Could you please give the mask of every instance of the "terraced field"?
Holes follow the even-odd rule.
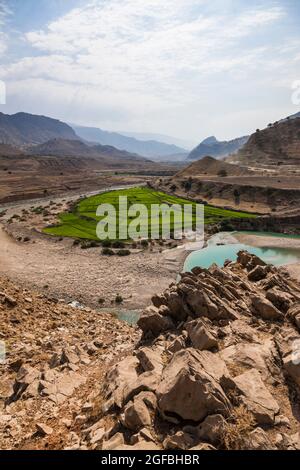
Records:
[[[190,221],[193,226],[196,222],[196,203],[180,198],[147,188],[146,187],[111,191],[87,198],[81,201],[75,206],[71,212],[63,213],[58,217],[60,221],[58,225],[45,228],[44,232],[50,235],[83,239],[98,240],[96,229],[98,222],[104,219],[109,222],[113,220],[105,215],[97,216],[97,210],[100,205],[105,204],[110,204],[114,208],[116,216],[117,240],[119,237],[120,226],[132,223],[136,217],[140,217],[140,228],[147,230],[150,239],[150,229],[152,220],[152,226],[159,230],[160,235],[162,235],[162,227],[168,216],[163,212],[157,217],[151,220],[151,211],[154,205],[160,205],[164,204],[169,207],[176,204],[179,211],[184,205],[191,205],[193,210]],[[205,224],[212,224],[227,219],[257,217],[252,214],[221,209],[206,205],[204,209]],[[133,212],[133,214],[127,213],[125,205],[129,208],[137,204],[143,204],[147,210],[147,213],[143,214]],[[181,226],[176,218],[176,211],[171,216],[170,220],[171,232],[176,231]],[[127,197],[127,202],[123,199],[120,201],[120,197]]]

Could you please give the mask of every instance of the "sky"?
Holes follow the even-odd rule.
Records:
[[[260,1],[232,0],[0,0],[0,79],[6,84],[7,100],[5,105],[0,105],[0,111],[9,114],[21,111],[46,115],[81,125],[101,127],[106,130],[166,134],[197,144],[207,136],[214,135],[221,139],[229,139],[248,134],[281,118],[300,111],[291,99],[293,83],[300,80],[300,0]]]

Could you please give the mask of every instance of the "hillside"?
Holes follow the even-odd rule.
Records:
[[[77,126],[73,125],[72,127],[78,136],[87,141],[115,147],[121,150],[126,150],[127,152],[134,153],[150,158],[155,157],[164,157],[179,154],[186,154],[188,151],[175,145],[168,144],[154,140],[149,140],[145,141],[136,139],[136,138],[127,136],[114,132],[109,132],[98,128]]]
[[[287,119],[287,120],[269,125],[269,127],[263,130],[258,130],[251,136],[246,144],[238,153],[236,157],[236,160],[247,163],[272,164],[299,164],[300,160],[300,118]]]
[[[0,157],[6,157],[13,156],[22,155],[22,151],[19,149],[10,145],[6,144],[1,144],[0,142]]]
[[[90,146],[79,140],[53,139],[45,143],[27,148],[27,152],[32,155],[47,156],[57,156],[80,157],[84,157],[108,159],[112,161],[117,159],[122,160],[146,161],[146,159],[137,155],[133,155],[125,151],[121,151],[111,146],[101,146],[103,145]]]
[[[73,139],[78,139],[73,129],[66,124],[58,120],[43,116],[33,115],[23,112],[12,115],[7,115],[0,112],[0,142],[6,144],[16,146],[20,146],[28,144],[40,144],[54,138]]]
[[[249,175],[251,172],[247,168],[217,160],[215,158],[207,156],[202,159],[195,162],[190,165],[186,168],[177,173],[176,177],[185,177],[190,176],[195,177],[200,175],[223,176],[242,176]]]
[[[206,156],[214,157],[220,159],[237,152],[247,141],[249,137],[245,136],[229,141],[219,141],[214,137],[210,137],[201,142],[188,156],[188,160],[195,160],[200,159]]]

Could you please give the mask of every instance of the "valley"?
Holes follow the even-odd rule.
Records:
[[[16,147],[6,143],[0,146],[0,333],[7,349],[7,361],[0,365],[3,376],[1,387],[0,440],[2,448],[31,449],[154,449],[240,449],[252,447],[298,448],[297,393],[298,376],[290,364],[291,338],[298,337],[300,286],[300,176],[294,150],[286,163],[279,165],[268,157],[262,160],[244,156],[243,149],[223,160],[208,156],[193,162],[153,161],[114,147],[55,136],[44,141],[39,132],[41,141]],[[204,206],[205,237],[203,249],[174,237],[177,227],[172,219],[170,238],[151,239],[151,232],[137,240],[123,239],[99,240],[95,229],[101,218],[95,214],[100,204],[111,204],[117,215],[121,214],[120,197],[127,196],[128,204],[144,204],[148,210],[154,204]],[[193,396],[194,385],[197,390],[197,408],[183,396],[187,388]],[[261,400],[257,404],[249,391],[252,384]],[[190,375],[196,368],[199,379],[191,386]],[[202,387],[207,379],[210,384],[210,400]],[[246,144],[247,156],[253,141],[251,136]],[[149,213],[140,224],[149,227]],[[281,441],[274,436],[275,430],[283,436]],[[168,417],[177,416],[176,427]],[[195,423],[187,431],[184,422]],[[233,398],[231,387],[236,391],[238,398]],[[244,418],[247,425],[239,431]],[[161,229],[163,217],[156,224]],[[216,432],[210,430],[210,419]],[[129,225],[133,218],[126,216]]]

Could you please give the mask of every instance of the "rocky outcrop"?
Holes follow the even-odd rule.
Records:
[[[258,257],[240,251],[237,262],[226,263],[226,267],[213,266],[209,269],[196,268],[190,273],[183,273],[178,283],[170,286],[164,293],[153,298],[153,306],[144,311],[138,323],[143,333],[142,341],[137,345],[133,355],[119,363],[108,373],[102,393],[106,401],[102,408],[103,412],[100,422],[113,419],[116,438],[103,433],[95,448],[110,448],[115,439],[121,449],[178,449],[185,450],[238,449],[269,450],[298,447],[295,438],[299,425],[293,414],[294,401],[300,392],[299,363],[295,359],[295,341],[300,343],[300,337],[296,328],[299,314],[298,302],[300,287],[288,278],[285,272],[264,263]]]

